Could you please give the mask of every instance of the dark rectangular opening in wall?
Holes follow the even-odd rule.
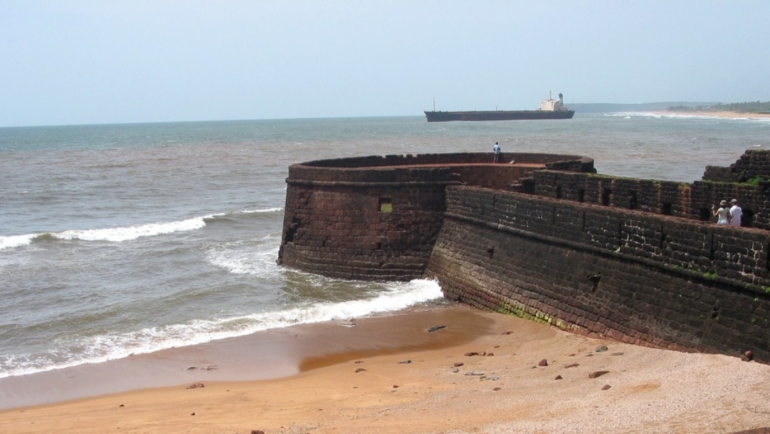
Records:
[[[662,214],[667,215],[671,215],[672,213],[672,204],[670,203],[663,203],[662,208]]]
[[[741,222],[741,226],[744,227],[751,227],[753,223],[754,217],[754,213],[753,211],[744,209],[743,212]]]
[[[578,189],[578,202],[584,202],[585,192],[585,190],[584,189],[580,189],[579,191]]]
[[[637,209],[638,205],[637,196],[636,192],[632,192],[630,193],[629,204],[629,208],[633,210]]]
[[[562,197],[562,190],[561,186],[557,186],[556,189],[556,197],[557,199],[561,199]]]
[[[383,197],[379,197],[379,210],[384,213],[391,213],[393,210],[392,202],[392,198]]]
[[[610,204],[610,198],[612,193],[612,189],[604,188],[602,192],[602,202],[601,202],[603,206],[609,206]]]
[[[712,214],[710,210],[706,208],[701,208],[699,211],[699,220],[702,221],[708,221],[712,218]]]

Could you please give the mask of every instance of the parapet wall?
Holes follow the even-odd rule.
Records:
[[[752,183],[704,181],[697,181],[691,184],[654,180],[645,180],[583,173],[565,172],[553,170],[543,170],[534,172],[535,195],[601,205],[630,210],[637,210],[657,214],[674,216],[701,221],[713,221],[711,207],[723,200],[737,199],[743,210],[743,226],[770,230],[770,181]],[[713,167],[707,174],[717,170]],[[766,170],[770,173],[770,164]],[[753,170],[759,169],[755,165]]]

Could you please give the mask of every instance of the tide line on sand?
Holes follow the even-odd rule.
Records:
[[[199,346],[127,359],[120,365],[101,364],[108,378],[143,372],[157,387],[0,412],[0,431],[20,433],[31,432],[132,432],[249,432],[261,430],[267,433],[343,432],[411,433],[603,432],[735,432],[770,426],[770,367],[728,356],[685,353],[641,347],[571,334],[555,328],[514,317],[454,306],[403,312],[391,315],[296,327]],[[278,378],[246,381],[263,367],[288,363],[296,373]],[[85,368],[65,375],[56,388],[89,382],[98,367]],[[162,388],[165,372],[185,372],[183,382]]]

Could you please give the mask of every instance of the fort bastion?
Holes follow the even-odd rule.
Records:
[[[770,362],[770,151],[750,150],[729,167],[706,167],[703,180],[687,183],[597,175],[592,158],[570,155],[505,153],[502,164],[493,164],[489,153],[437,154],[347,158],[300,163],[290,166],[279,264],[331,277],[370,280],[406,280],[423,277],[438,279],[446,297],[478,308],[523,316],[577,333],[605,337],[639,345],[735,355],[751,350],[759,362]],[[716,226],[711,213],[711,205],[736,197],[744,211],[743,227]]]

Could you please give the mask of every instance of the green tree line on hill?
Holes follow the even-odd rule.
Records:
[[[743,113],[764,114],[770,114],[770,102],[763,102],[758,101],[754,102],[731,103],[727,104],[718,103],[711,105],[703,105],[689,106],[685,105],[671,106],[667,108],[668,111],[687,112],[717,112],[722,111]]]

